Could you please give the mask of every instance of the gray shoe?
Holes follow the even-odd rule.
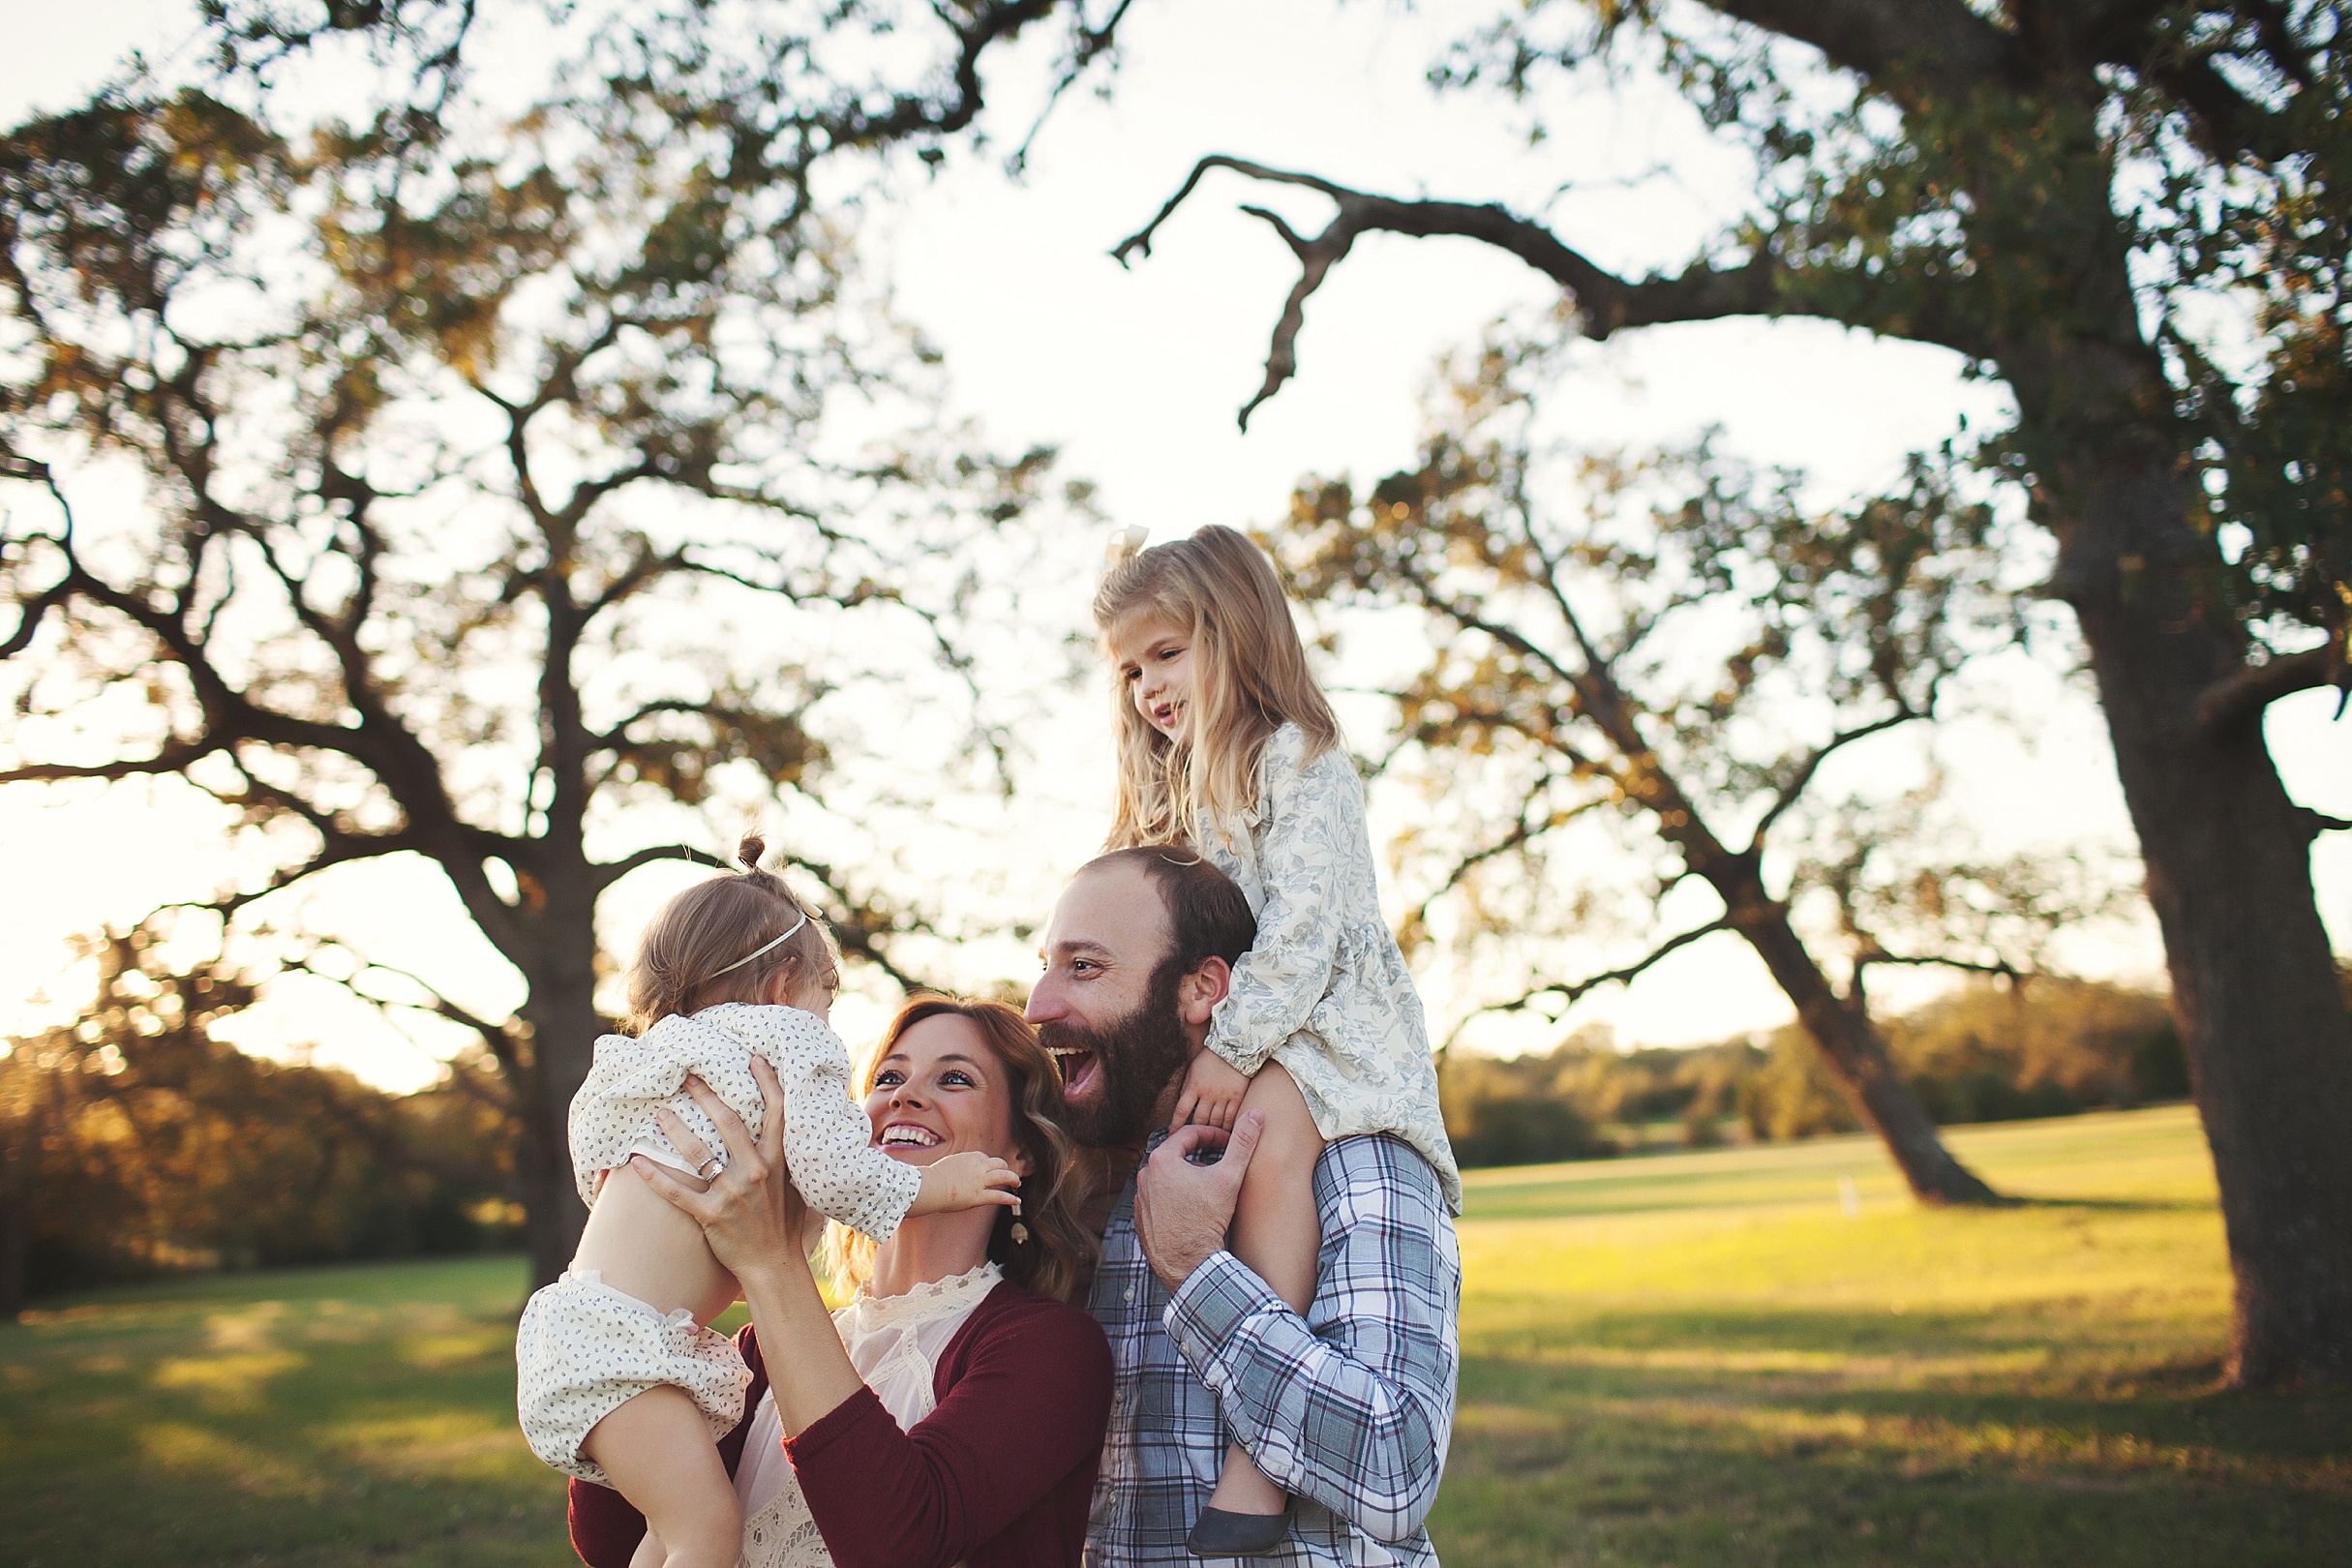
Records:
[[[1196,1556],[1215,1558],[1257,1555],[1272,1553],[1285,1541],[1288,1525],[1287,1511],[1273,1516],[1239,1513],[1205,1506],[1188,1537],[1188,1550]]]

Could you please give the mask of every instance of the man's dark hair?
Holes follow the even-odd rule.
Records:
[[[1080,874],[1119,864],[1134,865],[1152,882],[1169,918],[1172,936],[1171,950],[1159,967],[1174,964],[1174,974],[1190,974],[1211,955],[1233,965],[1249,950],[1256,933],[1255,920],[1239,886],[1213,864],[1185,845],[1136,846],[1107,853],[1082,866]]]

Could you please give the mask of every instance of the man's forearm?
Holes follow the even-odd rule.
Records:
[[[1214,1393],[1236,1435],[1265,1475],[1286,1491],[1314,1499],[1376,1540],[1400,1541],[1417,1531],[1438,1493],[1451,1420],[1454,1369],[1444,1305],[1435,1300],[1409,1303],[1390,1315],[1345,1325],[1367,1352],[1318,1336],[1253,1273],[1228,1252],[1214,1255],[1184,1281],[1170,1304],[1167,1328],[1180,1353]]]

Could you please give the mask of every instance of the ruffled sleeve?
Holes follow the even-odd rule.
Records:
[[[1360,783],[1343,752],[1335,747],[1307,762],[1305,735],[1295,725],[1285,725],[1268,739],[1262,755],[1258,869],[1264,890],[1253,944],[1233,970],[1230,990],[1215,1010],[1206,1043],[1236,1070],[1254,1075],[1282,1043],[1303,1027],[1331,987],[1338,959],[1350,867],[1368,837]]]

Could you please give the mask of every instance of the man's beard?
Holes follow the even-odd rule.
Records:
[[[1188,1064],[1192,1048],[1178,1015],[1177,991],[1182,976],[1177,962],[1170,958],[1155,970],[1144,1001],[1128,1015],[1099,1029],[1083,1029],[1061,1021],[1040,1024],[1037,1038],[1046,1049],[1093,1052],[1095,1085],[1086,1101],[1066,1103],[1066,1128],[1077,1143],[1088,1148],[1112,1148],[1142,1142],[1156,1123],[1155,1111],[1169,1086]]]

